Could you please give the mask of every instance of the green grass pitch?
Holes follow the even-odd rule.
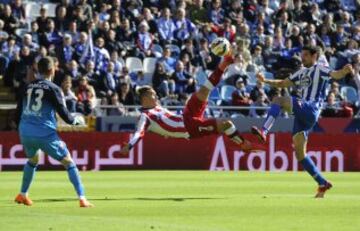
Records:
[[[0,230],[12,231],[45,230],[49,231],[84,230],[151,231],[251,231],[278,230],[302,231],[335,230],[333,231],[360,230],[360,173],[328,173],[324,174],[334,183],[334,188],[327,194],[325,199],[313,199],[316,185],[306,173],[228,172],[186,171],[119,171],[81,172],[89,200],[95,204],[95,208],[86,209],[78,207],[78,202],[74,196],[74,192],[65,172],[49,172],[39,171],[35,177],[30,195],[35,203],[31,208],[12,202],[18,191],[22,172],[0,172]]]

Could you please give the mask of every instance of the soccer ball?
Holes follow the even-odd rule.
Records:
[[[229,53],[231,48],[231,44],[230,43],[227,39],[222,37],[217,37],[210,45],[210,51],[214,54],[218,56],[223,56]]]

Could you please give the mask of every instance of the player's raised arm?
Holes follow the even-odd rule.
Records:
[[[140,116],[137,126],[137,128],[133,136],[130,140],[129,143],[125,144],[123,148],[121,149],[120,153],[123,154],[127,154],[136,144],[138,142],[142,139],[148,126],[149,126],[149,122],[147,117],[146,114],[142,113]]]
[[[273,87],[282,88],[284,88],[289,87],[294,85],[292,80],[288,78],[281,80],[274,80],[266,79],[264,75],[262,73],[258,73],[257,76],[258,81],[262,82],[269,85]]]
[[[332,71],[328,74],[332,77],[331,78],[338,80],[343,78],[348,74],[353,74],[354,72],[354,71],[351,64],[349,64],[345,65],[342,69],[336,71]]]

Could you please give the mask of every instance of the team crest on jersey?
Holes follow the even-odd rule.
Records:
[[[301,88],[305,88],[309,87],[312,83],[312,80],[310,76],[306,75],[307,76],[303,76],[300,80],[300,86]]]

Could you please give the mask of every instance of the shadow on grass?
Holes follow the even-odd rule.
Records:
[[[189,200],[215,200],[224,199],[226,198],[222,198],[202,197],[177,197],[171,198],[173,197],[155,198],[150,197],[130,198],[110,198],[104,197],[106,198],[98,198],[88,199],[91,201],[130,201],[134,200],[134,201],[138,200],[145,201],[172,201],[181,202]],[[55,199],[42,199],[32,200],[35,202],[45,203],[60,202],[76,201],[79,199],[73,198],[57,198]]]

